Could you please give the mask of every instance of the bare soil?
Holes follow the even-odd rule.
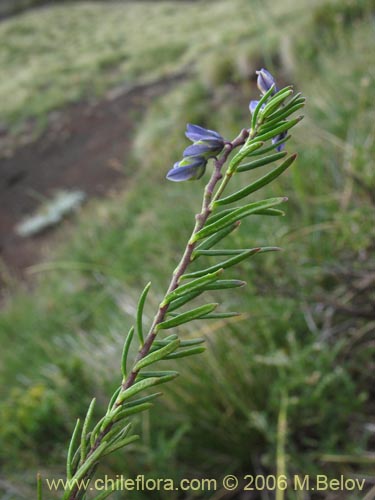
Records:
[[[136,123],[152,100],[166,91],[182,76],[177,76],[129,89],[118,89],[109,93],[99,102],[81,102],[51,115],[45,132],[36,140],[24,145],[16,147],[5,157],[0,153],[0,259],[11,276],[24,277],[26,268],[40,260],[42,249],[57,231],[49,231],[31,238],[22,238],[15,233],[15,226],[26,216],[31,214],[40,204],[40,198],[52,196],[54,191],[65,189],[81,189],[89,198],[104,196],[111,191],[125,189],[127,176],[132,172],[127,171],[126,164],[131,151],[132,138]]]

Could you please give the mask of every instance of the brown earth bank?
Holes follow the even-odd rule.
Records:
[[[0,262],[7,271],[2,273],[11,277],[24,277],[26,268],[41,259],[41,248],[54,236],[55,231],[47,231],[37,236],[25,238],[17,235],[15,231],[16,225],[27,216],[33,213],[40,204],[42,198],[51,198],[54,192],[61,190],[82,190],[88,198],[106,195],[110,191],[124,189],[128,172],[126,164],[131,152],[132,137],[135,126],[141,115],[152,100],[166,91],[185,75],[178,75],[148,84],[114,90],[110,92],[99,102],[82,102],[50,115],[49,123],[44,133],[37,139],[25,145],[16,147],[5,156],[0,153]],[[0,288],[5,285],[0,280]]]

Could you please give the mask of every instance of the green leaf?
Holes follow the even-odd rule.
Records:
[[[120,385],[113,394],[110,401],[108,405],[106,414],[110,413],[110,410],[111,412],[116,401],[116,399],[119,393],[122,389],[122,386]]]
[[[219,280],[214,283],[206,285],[205,290],[212,290],[229,289],[233,288],[242,287],[246,285],[246,282],[241,280],[236,280],[232,279],[234,280]]]
[[[273,128],[273,129],[262,134],[257,137],[259,140],[266,141],[288,130],[293,127],[302,120],[303,116],[300,116],[296,118],[288,121],[283,122],[280,126]]]
[[[273,170],[244,188],[230,195],[215,202],[215,205],[223,205],[237,201],[260,189],[271,182],[283,173],[286,169],[290,167],[295,160],[298,154],[293,154],[288,158],[279,166]]]
[[[157,338],[153,343],[153,346],[163,346],[168,344],[173,340],[175,340],[179,338],[177,334],[172,334],[162,339]]]
[[[300,109],[305,105],[305,101],[304,98],[302,102],[298,102],[292,106],[284,108],[283,109],[276,112],[272,115],[269,116],[266,123],[268,126],[272,126],[277,123],[287,118],[295,112]]]
[[[153,377],[159,377],[172,374],[178,374],[178,372],[167,370],[163,370],[165,371],[143,371],[138,374],[137,379],[138,380],[139,379]]]
[[[131,422],[121,429],[118,424],[120,420],[123,420],[123,418],[119,419],[118,418],[115,422],[114,428],[113,428],[103,437],[103,441],[105,441],[110,445],[117,441],[118,440],[123,438],[129,433],[132,426]]]
[[[131,327],[127,335],[124,345],[122,355],[121,368],[124,379],[127,375],[127,359],[131,343],[133,338],[134,332],[134,327]]]
[[[148,402],[131,407],[132,408],[123,409],[117,414],[114,420],[114,422],[120,421],[130,416],[147,410],[151,408],[154,405],[151,403],[146,403]]]
[[[257,156],[262,155],[271,151],[274,151],[279,146],[286,143],[291,137],[291,135],[289,135],[282,139],[281,139],[277,142],[259,150],[255,152],[252,156]]]
[[[227,209],[221,210],[221,211],[217,213],[212,215],[207,219],[206,224],[211,224],[219,220],[224,216],[229,214],[232,213],[235,208],[229,208]]]
[[[271,208],[267,208],[269,209],[260,210],[255,212],[254,214],[258,215],[275,216],[285,216],[285,212],[282,210]]]
[[[233,224],[217,232],[208,238],[204,241],[193,251],[192,258],[193,259],[198,251],[203,250],[205,250],[211,248],[229,234],[235,230],[237,230],[240,225],[240,221],[238,221]]]
[[[67,474],[67,478],[68,480],[72,479],[73,474],[72,467],[72,462],[75,449],[78,444],[78,439],[80,424],[80,419],[78,418],[69,444],[67,456],[66,468]]]
[[[184,347],[189,346],[200,344],[205,342],[206,341],[202,338],[194,338],[196,339],[181,340],[180,344],[180,348]]]
[[[280,152],[267,156],[266,156],[257,160],[254,160],[248,163],[241,165],[237,168],[237,172],[243,172],[255,169],[263,166],[278,160],[286,156],[288,152],[282,151],[284,152]]]
[[[242,253],[227,260],[219,263],[206,269],[198,271],[183,275],[182,278],[186,279],[198,277],[201,273],[205,273],[210,272],[218,267],[226,269],[242,261],[249,257],[258,253],[263,253],[273,251],[278,251],[281,249],[278,247],[257,247],[255,248],[246,250],[242,252]]]
[[[209,273],[205,276],[203,276],[198,279],[192,281],[183,285],[179,285],[176,289],[167,295],[161,304],[162,306],[181,296],[191,292],[199,290],[207,283],[217,280],[222,273],[223,272],[219,270],[213,273]]]
[[[292,94],[293,94],[293,90],[290,88],[284,88],[271,99],[266,105],[264,109],[260,111],[260,114],[263,120],[265,118],[271,114],[280,107],[285,100]]]
[[[236,255],[244,251],[242,250],[244,249],[236,249],[238,250],[232,249],[215,249],[213,250],[199,250],[196,252],[197,256],[203,255],[208,256],[219,256],[232,255]]]
[[[149,282],[145,287],[140,297],[137,308],[136,320],[138,337],[139,337],[140,343],[142,345],[144,344],[143,331],[143,326],[142,322],[143,318],[143,311],[145,303],[151,284],[151,282]]]
[[[94,408],[96,400],[97,399],[93,398],[88,409],[83,425],[81,435],[81,463],[83,463],[86,456],[86,442],[88,429],[91,421]]]
[[[207,304],[188,311],[180,314],[178,316],[168,319],[157,325],[157,331],[163,329],[167,329],[172,328],[199,318],[204,315],[214,310],[218,305],[217,303],[210,303],[212,304]]]
[[[189,349],[181,350],[176,351],[176,352],[169,355],[168,355],[166,359],[176,359],[190,356],[202,353],[205,351],[205,347],[201,346],[202,347],[193,347]]]
[[[235,210],[218,221],[204,227],[194,235],[194,241],[197,241],[219,231],[221,229],[236,222],[241,219],[250,215],[256,211],[274,206],[286,201],[286,198],[278,197],[251,203]],[[213,205],[215,206],[217,202]]]
[[[86,460],[84,464],[80,467],[74,476],[74,483],[79,480],[82,479],[95,463],[103,454],[107,446],[107,442],[102,442],[98,447]],[[72,488],[68,488],[65,492],[62,498],[64,500],[68,499],[72,490]],[[73,489],[75,487],[74,484]]]
[[[170,375],[163,377],[154,377],[150,378],[137,382],[132,386],[127,389],[121,393],[118,398],[118,403],[120,404],[131,397],[140,392],[150,387],[168,382],[176,377],[176,375]]]
[[[239,151],[231,160],[228,167],[228,172],[233,172],[239,163],[245,158],[258,149],[263,146],[264,142],[258,140],[257,136],[256,139],[252,142],[246,143]]]
[[[182,296],[170,302],[168,309],[168,313],[174,311],[192,300],[200,295],[205,289],[199,289],[198,291],[192,292]]]
[[[243,313],[235,312],[220,312],[218,313],[212,313],[205,316],[201,319],[222,319],[234,317],[239,316]]]
[[[154,352],[150,353],[142,359],[139,360],[134,367],[133,370],[135,372],[139,371],[139,370],[164,358],[168,354],[169,354],[178,348],[181,340],[177,339],[172,341],[164,347],[161,348]]]
[[[140,405],[144,403],[153,401],[153,400],[162,395],[162,392],[157,392],[137,399],[123,404],[123,408],[127,409],[130,408]]]
[[[121,448],[122,448],[132,443],[140,438],[140,436],[138,435],[134,435],[123,439],[108,447],[105,451],[102,456],[105,456],[110,454]]]
[[[214,270],[218,268],[227,268],[232,266],[253,255],[261,251],[261,247],[256,247],[258,248],[249,249],[242,252],[242,253],[208,268],[203,270],[198,271],[183,275],[182,278],[186,279],[190,278],[197,277],[202,273],[206,273],[207,271]]]
[[[266,103],[268,99],[272,94],[274,92],[275,86],[276,85],[272,85],[268,91],[262,97],[259,101],[258,104],[255,109],[252,117],[251,126],[251,130],[255,130],[257,122],[258,115],[264,103]]]

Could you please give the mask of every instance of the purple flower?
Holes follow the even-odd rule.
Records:
[[[280,141],[286,137],[287,136],[287,132],[285,131],[271,139],[272,144],[274,144]],[[280,152],[284,149],[285,145],[286,144],[282,143],[275,147],[276,151]]]
[[[250,102],[249,107],[251,114],[253,114],[259,102],[258,100],[253,100],[251,101]],[[262,110],[265,106],[264,103],[261,107]]]
[[[186,148],[183,154],[184,157],[193,156],[202,156],[207,159],[216,156],[220,153],[224,146],[224,139],[219,133],[193,124],[187,124],[186,137],[190,139],[194,144]]]
[[[219,140],[217,139],[224,141],[220,134],[214,131],[195,125],[191,124],[187,124],[185,135],[189,139],[193,142],[199,141],[210,140],[214,139]]]
[[[198,179],[204,174],[207,162],[207,159],[201,156],[187,156],[180,161],[175,163],[173,167],[168,173],[166,177],[168,180],[176,182]]]
[[[258,75],[257,81],[257,85],[260,91],[264,94],[269,91],[269,90],[274,84],[274,88],[272,94],[275,94],[278,90],[276,83],[273,77],[266,69],[263,68],[255,73]]]

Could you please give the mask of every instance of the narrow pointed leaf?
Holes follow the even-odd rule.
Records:
[[[113,409],[113,405],[114,405],[118,395],[122,388],[121,384],[116,390],[112,396],[110,401],[108,405],[106,414],[109,414]]]
[[[262,141],[266,141],[288,130],[294,126],[302,120],[303,116],[300,116],[296,118],[288,121],[286,121],[281,125],[277,127],[276,127],[269,131],[257,137]]]
[[[172,334],[162,339],[158,339],[158,338],[153,342],[153,346],[164,346],[168,344],[173,340],[175,340],[179,338],[177,334]]]
[[[205,342],[206,341],[202,338],[194,338],[196,339],[182,340],[181,340],[180,344],[180,348],[184,347],[189,346],[200,344]]]
[[[168,309],[168,313],[176,310],[200,295],[205,289],[204,287],[204,289],[200,289],[197,291],[189,293],[178,298],[172,301],[169,305]]]
[[[210,273],[198,279],[192,281],[183,285],[179,285],[176,289],[166,296],[162,304],[163,305],[167,304],[178,297],[194,291],[200,290],[205,284],[218,279],[222,272],[220,270],[213,273]]]
[[[275,85],[272,85],[269,90],[265,93],[259,101],[258,104],[255,109],[252,117],[251,128],[254,130],[256,126],[259,113],[260,112],[262,107],[267,101],[270,96],[271,96],[275,89]]]
[[[134,372],[136,372],[143,368],[160,360],[163,359],[166,355],[171,353],[178,348],[180,344],[180,339],[175,339],[177,340],[172,341],[164,347],[161,348],[154,352],[150,353],[142,359],[137,362],[133,369]]]
[[[242,253],[208,268],[204,270],[198,271],[183,275],[182,278],[185,279],[199,277],[201,273],[205,273],[208,271],[214,270],[217,268],[227,268],[232,266],[261,251],[261,247],[255,248],[243,251]]]
[[[88,429],[91,421],[94,408],[96,400],[97,399],[93,398],[88,409],[83,425],[81,435],[81,462],[82,464],[86,456],[86,441]]]
[[[215,265],[200,271],[193,272],[182,276],[182,279],[186,279],[198,277],[202,273],[210,272],[218,267],[226,269],[240,262],[245,259],[258,253],[263,253],[273,251],[278,251],[281,249],[278,247],[258,247],[243,251],[243,253],[233,257],[225,261],[219,263]]]
[[[276,216],[285,216],[285,212],[283,210],[272,208],[267,208],[269,209],[260,210],[253,213],[257,215]]]
[[[163,371],[142,371],[138,374],[137,379],[153,377],[159,377],[172,374],[178,375],[178,372],[169,370],[165,370]]]
[[[125,379],[127,375],[127,359],[130,347],[134,334],[134,327],[131,327],[127,335],[124,345],[122,355],[121,367],[123,376]]]
[[[281,121],[287,118],[292,114],[300,109],[305,105],[305,101],[303,99],[303,102],[298,102],[292,106],[278,111],[268,117],[266,124],[270,126],[272,126]]]
[[[124,438],[129,433],[133,423],[129,422],[123,429],[119,428],[119,425],[116,425],[103,437],[103,441],[106,441],[108,444],[112,444],[118,440]],[[124,419],[119,419],[115,422],[118,424],[119,421]]]
[[[205,316],[201,319],[222,319],[240,316],[243,313],[235,312],[221,312],[217,313],[212,313]]]
[[[87,458],[85,462],[78,470],[74,476],[75,481],[82,479],[86,473],[86,472],[90,470],[97,460],[102,456],[104,451],[108,445],[108,443],[104,442],[102,442],[94,452]],[[63,499],[69,498],[70,491],[68,491],[64,494]]]
[[[280,159],[285,157],[287,154],[286,150],[282,152],[277,153],[267,156],[266,156],[257,160],[254,160],[248,163],[241,165],[237,168],[237,172],[243,172],[255,169],[276,161]]]
[[[235,230],[237,230],[240,225],[240,221],[238,221],[233,224],[217,232],[208,238],[204,241],[198,246],[196,248],[193,252],[192,259],[193,259],[198,251],[203,250],[210,249],[229,234]]]
[[[231,213],[236,209],[234,208],[227,208],[229,209],[220,210],[222,211],[216,213],[212,215],[207,219],[206,224],[211,224],[219,220],[223,217]]]
[[[199,318],[204,315],[214,310],[218,305],[217,303],[210,303],[212,304],[207,304],[188,311],[180,314],[178,316],[168,319],[161,323],[157,326],[157,330],[163,329],[167,329],[172,328]]]
[[[286,143],[291,137],[291,135],[287,135],[286,137],[281,139],[277,142],[273,144],[259,150],[255,152],[252,156],[259,156],[274,150],[279,146]]]
[[[284,90],[280,91],[279,95],[275,95],[266,105],[260,112],[263,119],[271,114],[280,107],[285,100],[293,93],[293,90],[289,89],[282,89]]]
[[[232,288],[242,287],[246,285],[246,282],[241,280],[219,280],[214,283],[206,285],[205,289],[208,290],[233,289]]]
[[[217,205],[223,205],[237,201],[260,189],[271,182],[279,176],[288,168],[292,165],[296,158],[298,154],[293,154],[283,162],[283,163],[273,170],[249,185],[233,194],[219,200],[214,203]]]
[[[125,409],[121,410],[116,416],[114,420],[115,422],[123,420],[123,419],[135,414],[145,411],[153,407],[153,403],[147,403],[147,402]]]
[[[134,435],[123,439],[108,447],[105,451],[102,456],[105,456],[110,454],[117,450],[126,446],[132,443],[140,438],[140,436],[138,435]]]
[[[143,331],[143,315],[144,305],[151,285],[150,281],[145,287],[140,297],[137,308],[137,318],[136,322],[137,326],[137,331],[140,343],[142,345],[144,344]]]
[[[132,408],[139,405],[153,401],[153,400],[162,395],[162,392],[157,392],[137,399],[130,402],[124,403],[123,408],[128,409]]]
[[[194,240],[197,241],[219,231],[219,230],[232,224],[237,221],[250,215],[256,211],[274,206],[286,201],[286,198],[272,198],[251,203],[235,210],[218,221],[206,226],[195,234]],[[216,205],[216,201],[214,205]]]
[[[190,356],[202,353],[205,351],[205,347],[201,346],[202,347],[193,347],[189,349],[181,350],[175,352],[168,356],[167,357],[166,359],[176,359]]]
[[[67,479],[72,479],[73,475],[72,466],[72,462],[75,449],[78,444],[79,431],[80,425],[80,419],[77,419],[75,427],[72,434],[68,449],[66,467],[67,475]]]
[[[236,168],[239,163],[245,158],[258,149],[263,146],[264,142],[258,140],[258,136],[255,143],[255,141],[244,145],[241,149],[231,160],[229,164],[228,170],[229,172],[233,172]]]
[[[144,390],[150,387],[164,383],[168,382],[176,377],[176,375],[170,375],[163,377],[154,377],[143,380],[135,383],[135,384],[124,391],[119,395],[118,400],[119,404],[123,403],[126,400]]]
[[[209,250],[197,250],[196,254],[197,256],[201,255],[210,256],[219,256],[232,255],[236,255],[241,253],[245,250],[241,249],[213,249]]]

